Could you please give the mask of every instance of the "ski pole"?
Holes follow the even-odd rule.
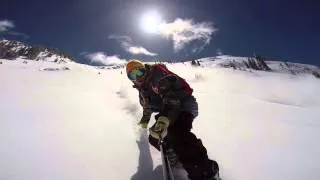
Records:
[[[165,153],[164,146],[163,148],[164,142],[164,140],[160,137],[159,143],[160,147],[161,155],[162,159],[163,171],[164,180],[174,180],[174,178],[171,166],[170,165],[169,161]]]

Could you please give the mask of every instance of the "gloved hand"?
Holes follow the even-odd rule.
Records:
[[[165,137],[167,133],[167,129],[170,123],[168,118],[164,116],[160,116],[157,120],[154,126],[153,126],[149,129],[150,133],[150,135],[156,139],[160,139],[160,137],[163,138]]]
[[[148,125],[148,123],[142,122],[141,122],[138,124],[141,128],[146,129]]]

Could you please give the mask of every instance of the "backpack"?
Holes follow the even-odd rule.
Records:
[[[186,81],[186,80],[182,78],[168,69],[165,64],[156,64],[152,66],[157,70],[162,72],[166,75],[173,75],[177,77],[178,77],[178,78],[182,84],[182,87],[185,92],[189,95],[192,95],[193,91],[193,90],[190,86]]]

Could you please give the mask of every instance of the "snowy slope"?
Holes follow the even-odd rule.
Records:
[[[141,109],[138,102],[136,90],[131,85],[122,69],[100,69],[70,62],[63,64],[41,61],[30,61],[26,64],[21,60],[14,61],[0,60],[4,64],[0,64],[0,160],[0,179],[9,180],[48,180],[85,179],[96,180],[115,179],[119,180],[138,179],[161,179],[160,154],[153,148],[149,146],[136,124],[141,115]],[[294,76],[284,73],[236,71],[215,66],[210,60],[205,67],[193,67],[188,63],[167,65],[191,83],[199,103],[200,115],[195,121],[193,131],[200,137],[207,148],[211,158],[215,158],[220,164],[223,178],[230,180],[283,180],[320,179],[320,168],[319,163],[320,145],[318,141],[320,137],[320,96],[320,80],[310,74],[302,76]],[[44,69],[55,69],[55,71],[48,71]]]

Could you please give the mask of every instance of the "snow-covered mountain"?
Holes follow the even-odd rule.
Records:
[[[39,61],[46,61],[58,63],[64,63],[72,61],[72,57],[56,49],[52,48],[48,48],[40,46],[32,46],[18,41],[10,40],[2,39],[4,40],[0,40],[0,59],[7,59],[14,60],[18,58],[23,58],[31,60]]]
[[[303,64],[287,62],[277,61],[268,61],[264,60],[261,56],[259,57],[240,57],[225,55],[221,55],[223,56],[210,57],[194,60],[192,64],[204,67],[217,67],[230,68],[236,70],[250,71],[252,70],[261,71],[265,71],[279,73],[283,73],[295,75],[299,75],[310,74],[320,79],[320,68],[316,66],[312,65]]]

